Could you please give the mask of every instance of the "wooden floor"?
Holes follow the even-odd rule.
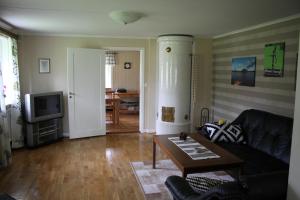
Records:
[[[107,130],[106,132],[109,133],[135,133],[139,131],[139,115],[137,114],[120,114],[119,123],[120,124],[116,125],[109,123],[106,124]]]
[[[104,136],[84,139],[70,140],[66,139],[62,141],[34,149],[26,149],[18,150],[13,152],[13,162],[11,166],[4,170],[0,170],[0,193],[6,192],[17,199],[32,200],[30,199],[47,200],[99,200],[104,199],[115,200],[127,200],[144,199],[143,195],[132,171],[130,164],[131,161],[152,161],[152,134],[134,134],[115,134]],[[158,150],[158,159],[163,157]]]

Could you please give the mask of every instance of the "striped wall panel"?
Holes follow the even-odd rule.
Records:
[[[231,121],[237,117],[243,110],[253,108],[262,110],[286,116],[293,117],[294,108],[296,67],[299,37],[300,23],[300,18],[272,25],[257,29],[219,38],[213,40],[213,82],[212,105],[215,120],[223,118]],[[263,52],[265,44],[279,42],[285,42],[285,57],[284,76],[279,78],[271,77],[264,77],[263,64],[264,57]],[[231,64],[232,58],[241,57],[256,56],[256,76],[255,87],[239,86],[231,85]]]
[[[192,129],[202,125],[201,116],[201,112],[202,108],[210,108],[212,100],[212,71],[213,73],[212,66],[212,60],[213,56],[212,51],[212,38],[196,38],[194,42],[193,50],[192,63],[192,71],[191,84],[192,88],[191,109],[191,125]],[[211,119],[211,114],[210,117]]]
[[[200,113],[202,106],[199,100],[201,97],[200,98],[201,93],[199,92],[201,83],[201,66],[200,61],[201,59],[199,55],[194,55],[192,58],[192,66],[191,85],[191,127],[197,127],[201,125],[200,122]]]

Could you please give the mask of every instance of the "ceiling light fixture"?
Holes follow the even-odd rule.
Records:
[[[112,19],[113,20],[118,23],[122,24],[126,24],[125,25],[129,23],[132,23],[138,20],[142,17],[142,14],[137,12],[125,11],[112,11],[109,15]]]

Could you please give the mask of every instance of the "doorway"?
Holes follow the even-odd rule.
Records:
[[[144,113],[143,109],[144,101],[143,97],[144,91],[143,83],[144,75],[144,50],[137,48],[106,48],[105,82],[106,92],[106,133],[132,133],[141,132],[143,125]]]

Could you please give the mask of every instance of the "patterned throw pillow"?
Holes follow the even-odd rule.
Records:
[[[214,133],[220,129],[224,124],[220,126],[216,124],[212,123],[205,123],[204,128],[206,133],[209,139],[210,138],[214,135]]]
[[[203,177],[189,176],[191,177],[187,177],[186,179],[192,188],[197,192],[203,193],[208,191],[211,188],[227,182],[229,181],[224,180],[210,179],[212,178]]]
[[[219,126],[215,124],[207,124],[209,123],[205,124],[206,130],[207,134],[208,132],[208,137],[210,138],[212,142],[224,142],[241,143],[245,144],[247,142],[246,141],[241,128],[239,125],[228,123],[222,124],[224,125]]]

